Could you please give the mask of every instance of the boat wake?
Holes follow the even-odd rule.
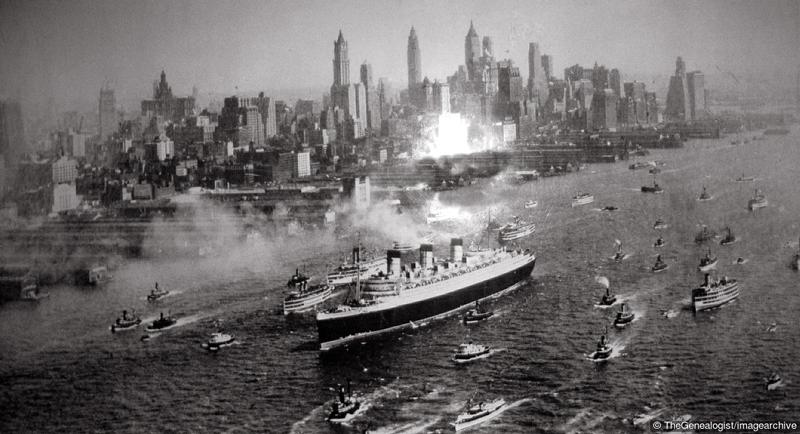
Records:
[[[375,430],[368,431],[369,433],[378,434],[415,434],[427,432],[429,428],[439,422],[443,418],[439,417],[429,418],[401,425],[394,425],[386,427],[382,427]]]
[[[169,330],[180,327],[190,324],[194,323],[204,318],[205,317],[199,314],[182,317],[177,319],[176,323],[168,327],[163,328],[156,330],[147,330],[146,327],[154,321],[160,317],[158,315],[142,319],[142,324],[146,325],[145,326],[144,331],[152,338],[156,337],[162,334],[163,331]]]
[[[665,318],[670,319],[674,318],[674,317],[678,316],[679,312],[679,310],[675,309],[670,309],[662,312],[662,314]]]
[[[595,413],[592,409],[584,408],[563,424],[558,431],[572,434],[574,433],[595,432],[599,432],[598,426],[607,416],[601,413],[599,414]]]
[[[165,299],[181,294],[185,293],[184,292],[183,290],[170,290],[170,292],[156,300],[155,299],[155,304],[156,303]],[[145,301],[149,301],[147,298],[147,293],[146,295],[138,299]]]
[[[624,254],[621,260],[617,260],[615,255],[608,258],[611,259],[613,261],[617,262],[626,260],[630,258],[636,252],[630,252]]]

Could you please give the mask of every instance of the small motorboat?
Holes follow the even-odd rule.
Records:
[[[710,249],[709,249],[704,257],[702,258],[698,267],[699,271],[703,272],[707,272],[716,267],[718,261],[718,257],[712,255]]]
[[[606,338],[606,333],[604,332],[601,336],[597,344],[597,348],[595,352],[590,357],[596,361],[607,360],[613,353],[613,347],[609,346]]]
[[[344,423],[355,417],[362,408],[362,403],[357,399],[352,396],[350,385],[350,381],[348,379],[347,386],[347,393],[342,385],[338,385],[338,400],[333,403],[331,410],[328,415],[327,420],[332,423]]]
[[[783,381],[781,377],[776,373],[773,373],[766,381],[766,389],[769,390],[773,390],[783,385]]]
[[[712,199],[713,198],[712,196],[708,194],[706,187],[707,186],[703,186],[702,192],[698,198],[699,201],[707,201]]]
[[[463,319],[464,324],[469,324],[478,322],[487,319],[493,315],[493,311],[484,311],[481,307],[477,301],[476,304],[476,308],[468,310]]]
[[[486,357],[491,354],[491,347],[472,343],[471,342],[467,344],[461,344],[452,357],[452,361],[459,364],[467,363],[479,359]]]
[[[110,329],[112,333],[119,331],[129,330],[138,327],[142,322],[140,317],[133,312],[129,315],[126,309],[122,311],[122,316],[117,318],[114,324],[110,325]]]
[[[607,292],[603,295],[599,304],[603,306],[610,306],[616,303],[617,302],[617,298],[614,294],[610,294],[610,290],[607,286],[606,291]]]
[[[665,270],[669,267],[667,263],[661,259],[661,255],[658,255],[654,264],[651,268],[651,271],[655,273],[658,272]]]
[[[653,246],[655,247],[653,248],[660,248],[666,245],[666,244],[665,240],[661,237],[659,237],[655,242]]]
[[[653,185],[651,186],[642,186],[641,188],[641,192],[645,193],[649,193],[660,194],[664,192],[663,188],[657,183],[654,178]]]
[[[215,332],[207,342],[202,345],[203,347],[212,352],[217,351],[221,348],[233,344],[235,340],[235,337],[229,334],[219,332]]]
[[[508,406],[504,399],[496,399],[489,402],[482,402],[476,405],[468,406],[467,410],[459,415],[453,425],[456,431],[460,431],[477,425],[489,420],[501,414]]]
[[[614,206],[606,206],[602,208],[602,211],[614,211],[618,210],[618,207]]]
[[[655,221],[653,227],[655,230],[659,230],[666,229],[668,226],[668,224],[663,220],[659,218]]]
[[[738,182],[752,182],[756,179],[754,177],[750,176],[744,176],[744,174],[743,174],[735,180]]]
[[[622,251],[622,244],[617,239],[616,243],[617,245],[617,249],[612,259],[617,262],[620,262],[628,257],[628,255]]]
[[[635,319],[635,314],[628,307],[626,303],[623,303],[620,308],[620,310],[617,314],[616,318],[614,320],[613,324],[617,327],[624,327]]]
[[[524,208],[528,209],[537,207],[538,206],[538,202],[534,200],[529,200],[531,201],[527,201],[524,205]]]
[[[748,262],[748,260],[742,257],[738,257],[734,262],[734,265],[742,265]]]
[[[149,325],[147,327],[147,331],[154,331],[163,330],[169,328],[173,326],[177,323],[177,319],[168,314],[166,317],[164,315],[162,311],[159,318],[155,320]]]
[[[730,228],[731,227],[726,226],[725,230],[727,232],[725,237],[720,241],[720,245],[727,245],[735,243],[737,239],[735,235]]]
[[[155,286],[147,296],[147,300],[150,302],[154,302],[159,300],[167,296],[170,292],[166,290],[159,289],[158,283],[155,283]]]

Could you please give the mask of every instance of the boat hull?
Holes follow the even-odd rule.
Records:
[[[433,297],[395,306],[387,309],[358,312],[352,315],[338,316],[323,318],[317,317],[317,325],[321,350],[325,351],[351,342],[410,327],[411,323],[447,316],[472,305],[477,301],[493,296],[525,280],[532,272],[535,266],[535,257],[528,262],[523,262],[520,266],[491,278],[468,285],[462,288]]]
[[[695,312],[716,308],[735,300],[739,295],[739,291],[738,282],[734,282],[720,289],[707,294],[703,294],[696,290],[693,291],[692,298],[692,304]]]

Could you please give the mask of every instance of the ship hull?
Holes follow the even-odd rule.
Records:
[[[354,341],[408,328],[413,322],[446,317],[472,305],[477,301],[487,298],[516,286],[528,277],[535,267],[535,257],[518,267],[496,276],[441,295],[397,306],[389,309],[361,312],[353,315],[329,318],[317,318],[320,347],[323,351],[347,344]]]

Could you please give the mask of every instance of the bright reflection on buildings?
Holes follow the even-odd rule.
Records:
[[[496,142],[490,130],[485,132],[483,139],[469,139],[470,122],[456,113],[442,113],[433,118],[429,118],[430,122],[423,127],[421,140],[415,152],[415,158],[421,158],[428,157],[433,158],[478,152],[493,149]]]

